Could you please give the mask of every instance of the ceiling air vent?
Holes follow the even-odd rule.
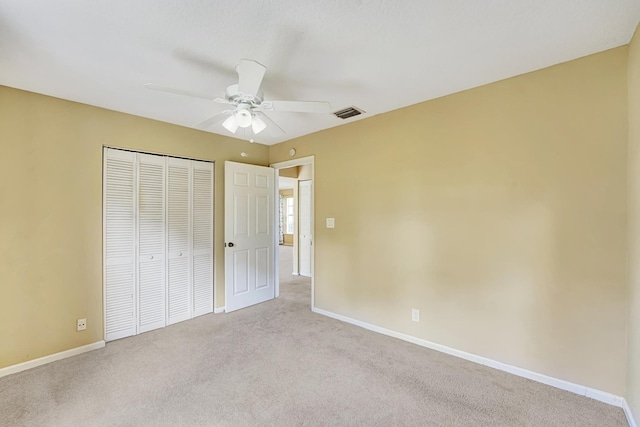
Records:
[[[337,111],[333,113],[336,117],[343,119],[345,119],[359,115],[363,113],[364,113],[364,111],[352,106]]]

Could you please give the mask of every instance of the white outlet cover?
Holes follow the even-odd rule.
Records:
[[[421,321],[420,320],[420,310],[418,309],[412,309],[412,321],[417,322]]]
[[[335,228],[335,218],[326,218],[326,228]]]
[[[86,330],[86,324],[87,326],[86,318],[80,318],[82,319],[77,319],[77,331]]]

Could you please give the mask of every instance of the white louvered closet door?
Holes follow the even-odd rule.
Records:
[[[192,170],[193,188],[192,203],[193,225],[192,231],[193,239],[192,247],[193,259],[193,317],[213,312],[213,185],[214,171],[213,164],[208,162],[192,161]]]
[[[171,324],[192,318],[192,276],[191,267],[192,263],[191,248],[191,160],[167,158],[167,224],[168,228],[167,239],[168,246],[167,275],[167,288],[168,292],[167,305],[167,323]]]
[[[149,331],[166,325],[166,291],[165,272],[166,232],[165,209],[165,169],[166,159],[161,156],[138,154],[138,281],[138,333]]]
[[[105,339],[109,341],[145,332],[213,311],[213,163],[173,158],[104,148],[104,285]]]
[[[135,198],[135,153],[110,149],[104,149],[104,156],[103,180],[104,190],[104,279],[105,338],[107,341],[135,335],[136,331],[135,294],[135,212],[136,205]]]

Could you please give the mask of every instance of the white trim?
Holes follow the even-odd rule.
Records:
[[[588,387],[589,386],[582,386],[571,383],[567,383],[575,386],[584,388],[584,396],[600,401],[604,403],[618,407],[623,407],[624,397],[615,395],[610,393]],[[548,377],[555,381],[564,381],[552,377]],[[564,387],[557,386],[554,384],[548,384],[561,389]],[[583,395],[582,389],[575,393]],[[521,368],[515,368],[525,371],[527,371]],[[536,375],[542,375],[541,373]]]
[[[270,164],[270,167],[277,169],[290,168],[288,167],[298,166],[306,164],[314,164],[314,156],[312,155],[308,156],[280,162]]]
[[[270,167],[276,169],[276,181],[278,177],[280,169],[311,164],[311,179],[312,183],[311,190],[311,203],[312,207],[311,218],[311,224],[313,243],[311,247],[311,304],[312,312],[315,308],[315,222],[315,211],[316,207],[315,200],[315,155],[303,157],[294,159],[270,164]],[[274,253],[276,277],[276,297],[280,296],[279,295],[278,253],[278,241],[277,236],[274,236],[275,255]],[[278,229],[277,221],[274,221],[274,230]],[[274,209],[274,218],[278,215],[277,209]],[[291,273],[294,275],[299,275],[299,271]],[[297,232],[294,238],[297,239]]]
[[[625,414],[630,427],[638,427],[633,416],[633,414],[626,400],[627,399],[623,399],[622,406],[622,408]]]
[[[106,160],[108,153],[109,147],[103,145],[102,156],[102,181],[101,185],[102,197],[102,244],[103,242],[102,249],[102,294],[103,310],[102,314],[103,332],[103,340],[106,340],[107,331],[106,318],[106,261],[106,195],[105,186],[107,178],[107,173]]]
[[[296,267],[300,276],[311,277],[313,276],[311,266],[312,266],[311,259],[311,250],[313,246],[314,235],[313,222],[312,220],[313,216],[313,190],[314,184],[312,179],[310,180],[298,180],[297,185],[298,189],[297,194],[297,228],[296,232],[297,242],[298,262]],[[308,252],[301,247],[301,229],[302,217],[301,212],[303,206],[301,202],[301,188],[308,187],[309,201],[308,199],[309,217],[309,225],[310,231]],[[309,270],[304,272],[307,274],[302,274],[302,255],[305,251],[309,258]]]
[[[94,343],[78,347],[42,357],[6,367],[0,369],[0,378],[9,375],[13,374],[63,359],[101,348],[105,347],[105,341],[101,340]]]
[[[273,242],[274,246],[273,253],[274,287],[274,298],[278,298],[280,296],[279,275],[279,242],[280,220],[280,207],[281,209],[279,190],[279,172],[276,168],[274,171],[274,193],[273,197],[274,201],[273,222],[272,226],[273,228]],[[226,294],[226,287],[225,289],[225,296]],[[284,237],[283,242],[284,244]]]
[[[225,306],[223,306],[221,307],[215,308],[214,311],[215,314],[219,314],[225,312]]]
[[[624,398],[613,394],[538,373],[497,361],[481,356],[455,349],[406,334],[387,329],[318,308],[314,307],[311,310],[316,313],[348,323],[379,333],[396,338],[434,350],[470,361],[532,380],[564,390],[588,397],[611,405],[624,408]],[[632,427],[637,427],[633,423]]]

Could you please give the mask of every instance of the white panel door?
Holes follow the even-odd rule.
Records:
[[[138,302],[138,333],[149,331],[166,325],[166,293],[165,270],[166,232],[165,209],[165,158],[160,156],[138,154]]]
[[[192,190],[191,177],[192,169],[190,160],[171,158],[167,158],[167,324],[171,324],[192,318],[192,283],[191,226],[191,204]]]
[[[229,312],[275,298],[275,275],[273,263],[273,249],[275,245],[272,214],[274,210],[275,176],[274,169],[266,167],[230,162],[225,163],[225,310]]]
[[[303,181],[299,181],[299,242],[299,274],[303,276],[311,277],[311,247],[313,239],[312,224],[311,218],[312,212],[312,190],[311,192],[312,181],[307,180]]]
[[[193,237],[192,248],[193,257],[192,261],[193,277],[193,317],[213,312],[214,302],[213,263],[213,214],[214,166],[211,162],[192,161],[192,180],[193,184],[192,201],[192,208],[193,220],[192,233]]]
[[[135,275],[136,266],[135,241],[135,203],[136,153],[105,148],[104,153],[103,181],[104,253],[104,289],[105,335],[107,341],[118,339],[136,334]]]

